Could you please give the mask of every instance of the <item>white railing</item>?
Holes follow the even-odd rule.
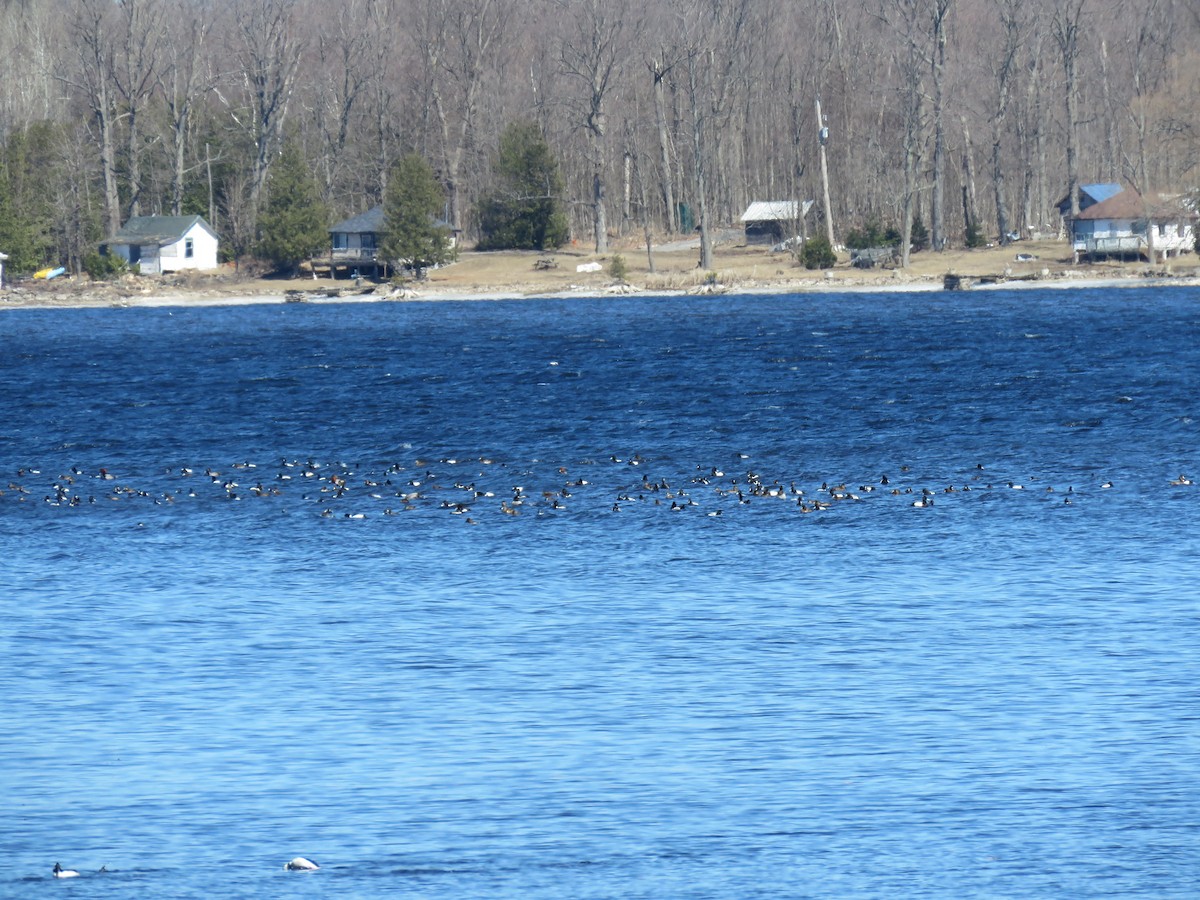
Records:
[[[333,248],[331,252],[331,258],[336,259],[357,259],[374,260],[378,252],[376,248],[361,247],[359,248]]]
[[[1096,237],[1076,241],[1076,249],[1089,254],[1113,254],[1142,253],[1148,249],[1146,237],[1142,235],[1128,235],[1124,236]]]

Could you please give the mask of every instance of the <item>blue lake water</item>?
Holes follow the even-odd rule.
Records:
[[[0,897],[294,898],[1196,897],[1200,892],[1200,487],[1170,482],[1200,475],[1200,290],[1151,289],[274,305],[219,308],[12,310],[0,314],[0,587]],[[299,854],[323,865],[315,874],[282,871]],[[56,860],[84,874],[61,884],[49,876]]]

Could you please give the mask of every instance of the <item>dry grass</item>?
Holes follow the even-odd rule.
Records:
[[[799,265],[789,253],[774,253],[765,247],[730,244],[717,246],[714,255],[716,281],[730,288],[771,290],[923,283],[939,284],[947,272],[972,277],[992,276],[1014,278],[1114,277],[1147,275],[1151,268],[1144,262],[1074,264],[1066,241],[1037,241],[983,249],[914,253],[909,269],[858,269],[850,266],[848,254],[841,254],[838,263],[830,270],[810,271]],[[458,263],[432,273],[418,291],[434,293],[438,291],[536,294],[585,289],[604,290],[613,282],[607,271],[613,254],[620,253],[624,260],[629,283],[648,291],[673,291],[694,289],[712,279],[712,273],[698,267],[699,249],[655,251],[653,273],[644,247],[626,244],[601,257],[575,247],[546,254],[532,252],[464,253]],[[1181,274],[1195,274],[1196,256],[1189,255],[1173,262],[1172,270]],[[594,261],[602,264],[601,273],[576,273],[576,265]],[[540,259],[554,259],[558,268],[542,270],[535,266]],[[1018,253],[1035,257],[1028,261],[1017,261]]]

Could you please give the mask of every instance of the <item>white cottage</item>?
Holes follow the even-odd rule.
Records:
[[[1152,194],[1144,195],[1129,187],[1083,210],[1069,224],[1075,258],[1131,255],[1144,256],[1151,263],[1194,249],[1196,213],[1185,205],[1180,197]]]
[[[138,265],[142,274],[162,274],[184,270],[209,270],[217,268],[218,237],[201,216],[141,216],[130,218],[115,235],[101,244],[101,252],[112,253],[122,258],[131,266]]]

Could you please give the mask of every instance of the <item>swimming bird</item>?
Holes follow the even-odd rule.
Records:
[[[53,871],[53,877],[58,878],[66,878],[79,877],[80,873],[76,870],[62,868],[60,864],[56,862]]]
[[[296,857],[285,864],[284,869],[290,871],[314,871],[320,868],[318,864],[308,858],[302,857]]]

